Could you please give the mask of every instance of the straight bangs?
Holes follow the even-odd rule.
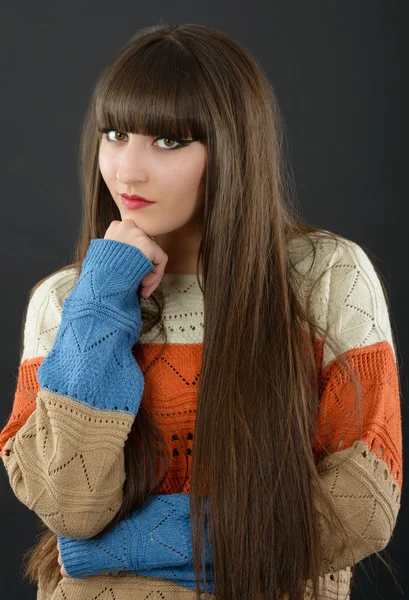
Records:
[[[125,48],[109,66],[101,78],[95,97],[95,119],[99,132],[103,128],[115,129],[123,133],[130,133],[153,136],[175,137],[185,139],[190,137],[207,145],[210,116],[204,105],[203,92],[196,83],[204,76],[200,73],[200,65],[186,50],[166,39],[162,39],[147,48],[143,45],[129,54]]]

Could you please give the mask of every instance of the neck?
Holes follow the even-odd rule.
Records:
[[[197,232],[192,228],[187,229],[186,226],[182,228],[168,233],[156,235],[154,237],[155,242],[161,247],[168,257],[168,261],[165,268],[165,273],[174,274],[195,274],[197,270],[197,260],[200,243],[200,237]]]

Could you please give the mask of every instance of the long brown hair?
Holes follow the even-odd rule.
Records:
[[[99,171],[98,160],[101,127],[152,136],[172,133],[179,137],[191,136],[206,145],[208,153],[205,196],[199,219],[201,238],[197,267],[203,273],[204,335],[192,460],[190,498],[197,599],[199,595],[199,573],[204,567],[204,519],[208,518],[214,558],[214,580],[218,600],[248,600],[257,598],[302,600],[308,578],[317,597],[323,558],[315,497],[328,507],[328,524],[350,549],[352,565],[354,552],[350,538],[321,487],[312,450],[320,394],[312,341],[320,334],[352,377],[360,404],[359,384],[337,346],[312,320],[309,309],[297,296],[301,276],[290,256],[289,245],[294,238],[306,237],[306,250],[315,256],[314,232],[319,232],[342,244],[345,238],[306,223],[297,213],[295,187],[286,155],[284,125],[275,95],[262,68],[246,49],[222,32],[198,24],[161,24],[139,30],[104,70],[97,83],[83,125],[79,163],[83,202],[83,214],[73,264],[79,273],[91,239],[103,237],[111,221],[122,219]],[[169,458],[164,451],[161,470],[156,470],[158,444],[166,446],[157,425],[142,403],[124,447],[126,476],[122,507],[104,532],[129,515],[153,494],[169,468]],[[27,555],[25,576],[35,583],[38,578],[55,586],[60,578],[56,535],[47,529]],[[162,321],[164,298],[160,285],[151,297],[151,310],[142,313],[145,330]],[[211,490],[210,512],[205,505],[207,490]],[[308,335],[302,338],[300,332],[306,329]]]

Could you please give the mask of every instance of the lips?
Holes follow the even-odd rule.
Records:
[[[127,199],[132,200],[137,200],[147,202],[153,202],[143,197],[135,195],[121,194],[121,196]]]

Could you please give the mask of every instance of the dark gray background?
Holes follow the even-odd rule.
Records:
[[[20,2],[3,6],[0,24],[2,133],[1,142],[2,220],[1,224],[2,318],[1,374],[2,378],[1,428],[5,425],[11,410],[18,371],[18,348],[22,316],[29,288],[45,276],[68,262],[76,238],[81,213],[77,167],[77,152],[82,118],[97,77],[114,55],[137,30],[162,19],[170,23],[197,23],[220,29],[247,47],[263,66],[276,91],[285,120],[299,199],[304,215],[315,224],[347,236],[363,246],[380,269],[390,293],[393,326],[398,335],[399,364],[402,384],[405,461],[408,455],[406,434],[408,419],[406,359],[408,355],[408,208],[407,179],[408,145],[406,76],[408,72],[406,56],[408,17],[407,2],[390,0],[248,2],[210,1],[206,3],[162,2],[86,1]],[[5,469],[1,467],[1,587],[8,591],[6,598],[34,599],[36,588],[20,580],[21,556],[35,542],[36,516],[18,501],[11,490]],[[351,600],[383,598],[394,600],[402,597],[382,563],[374,556],[362,562],[371,581],[360,567]],[[409,554],[408,507],[404,479],[402,506],[392,541],[386,551],[396,566],[402,589],[408,590],[403,558]]]

